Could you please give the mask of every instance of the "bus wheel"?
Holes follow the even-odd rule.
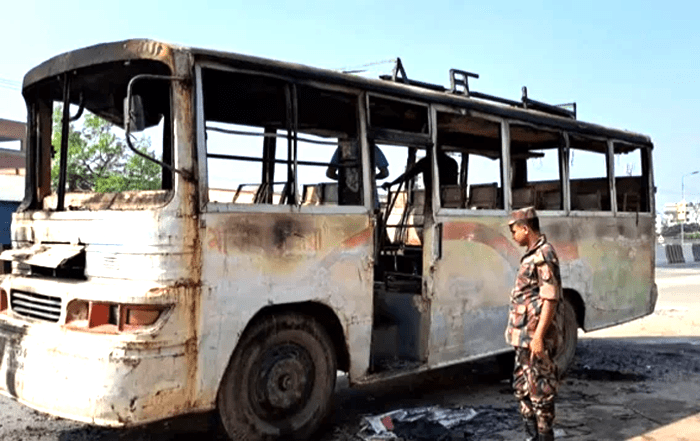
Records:
[[[576,314],[573,306],[569,300],[564,299],[562,304],[563,332],[563,345],[559,350],[554,358],[557,367],[562,378],[572,363],[575,355],[578,337],[578,326]]]
[[[245,332],[234,353],[222,380],[217,399],[218,408],[224,428],[233,440],[305,439],[314,433],[329,414],[336,380],[336,360],[334,346],[324,327],[311,317],[290,313],[265,318]]]

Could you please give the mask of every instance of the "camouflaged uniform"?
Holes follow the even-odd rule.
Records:
[[[535,333],[545,299],[540,295],[540,287],[546,284],[554,285],[554,296],[549,298],[559,305],[561,296],[561,279],[559,271],[559,262],[553,247],[547,241],[543,234],[532,249],[528,250],[522,258],[515,285],[510,298],[510,312],[505,336],[507,343],[515,347],[516,355],[513,382],[514,393],[520,404],[520,412],[526,420],[536,419],[539,433],[551,432],[555,414],[554,403],[558,387],[558,371],[552,357],[563,344],[559,307],[556,308],[553,320],[544,336],[545,357],[534,359],[531,363],[529,345]]]

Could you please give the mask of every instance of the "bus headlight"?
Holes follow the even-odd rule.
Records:
[[[73,300],[67,305],[66,314],[66,326],[73,329],[83,330],[91,332],[104,333],[131,332],[140,330],[156,323],[160,316],[171,307],[166,305],[124,304]]]
[[[154,324],[158,319],[166,307],[159,305],[121,305],[120,309],[123,322],[123,328],[125,329],[133,327],[136,328],[148,326]]]

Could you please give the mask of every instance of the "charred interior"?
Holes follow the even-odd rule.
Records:
[[[358,96],[304,85],[272,77],[205,68],[202,73],[204,111],[206,130],[208,201],[226,204],[319,205],[359,205],[363,203],[362,190],[361,153],[358,134]],[[335,182],[325,182],[329,167],[336,169]]]

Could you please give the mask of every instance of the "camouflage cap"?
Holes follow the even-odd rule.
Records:
[[[526,207],[521,209],[511,212],[508,224],[509,226],[515,223],[520,221],[524,221],[529,219],[533,219],[538,217],[534,207]]]

